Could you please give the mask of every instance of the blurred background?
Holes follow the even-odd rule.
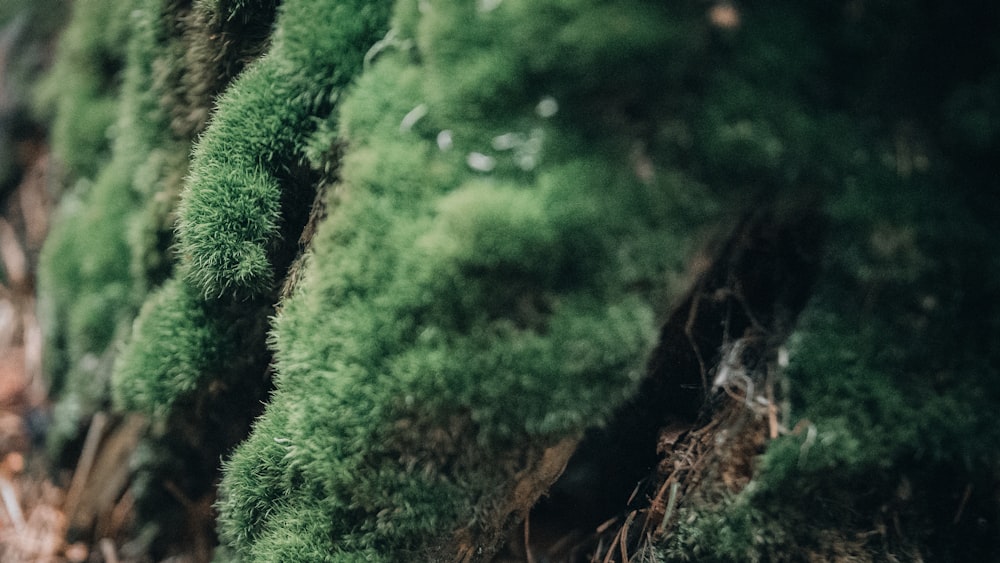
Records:
[[[61,188],[62,172],[56,171],[49,150],[44,112],[37,95],[38,82],[52,63],[58,32],[66,22],[69,3],[56,1],[4,0],[0,5],[0,499],[0,558],[4,561],[86,561],[92,548],[85,543],[65,544],[67,485],[72,476],[52,473],[44,460],[43,443],[50,415],[42,373],[42,334],[36,313],[37,269],[41,247],[49,226],[50,215]]]

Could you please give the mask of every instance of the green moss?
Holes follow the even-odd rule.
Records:
[[[251,401],[260,390],[259,378],[250,374],[262,371],[267,359],[264,337],[269,304],[242,302],[236,306],[223,302],[207,301],[178,276],[169,280],[146,300],[135,322],[130,339],[116,357],[112,381],[115,405],[120,408],[145,412],[164,422],[192,410],[199,411],[221,394],[229,400],[237,400],[231,395],[252,394]],[[241,405],[231,405],[221,410],[240,409]]]
[[[157,19],[155,40],[159,47],[148,55],[154,57],[146,71],[145,82],[153,86],[146,89],[147,104],[146,123],[138,127],[152,133],[149,153],[141,166],[136,169],[133,184],[142,201],[142,209],[135,212],[127,236],[132,250],[132,268],[140,296],[170,277],[172,269],[176,209],[188,168],[192,140],[204,129],[216,97],[247,63],[257,57],[266,45],[275,10],[274,1],[264,0],[235,5],[199,1],[190,6],[172,3],[161,6],[154,3],[143,7],[145,17]],[[126,114],[142,115],[122,107]]]
[[[965,129],[970,114],[989,114],[989,104],[977,98],[996,73],[990,64],[956,67],[939,58],[941,44],[984,53],[975,21],[950,10],[888,2],[876,10],[841,15],[793,6],[758,14],[751,8],[741,11],[742,28],[732,37],[741,69],[726,70],[718,82],[730,88],[706,99],[708,117],[735,111],[750,117],[743,132],[767,140],[760,131],[781,131],[799,142],[782,143],[773,160],[747,143],[726,148],[725,127],[711,121],[700,141],[717,170],[741,183],[784,176],[828,183],[826,206],[831,228],[822,276],[786,345],[791,360],[784,374],[790,393],[789,427],[799,424],[797,433],[774,440],[756,461],[753,480],[742,492],[723,494],[711,485],[689,499],[661,553],[669,561],[772,561],[872,559],[986,560],[998,556],[991,536],[999,517],[994,503],[974,494],[962,501],[969,487],[995,487],[1000,435],[987,414],[1000,400],[1000,382],[995,353],[997,304],[996,251],[995,201],[975,194],[996,193],[996,179],[982,176],[981,142],[991,144],[987,123],[978,133]],[[936,76],[934,87],[919,81],[916,76]],[[893,38],[906,35],[906,46],[892,47]]]
[[[127,332],[138,305],[130,259],[132,253],[126,238],[132,216],[141,198],[133,186],[135,171],[160,135],[158,125],[163,123],[155,94],[147,91],[155,44],[155,21],[138,9],[129,15],[134,32],[129,40],[120,111],[116,126],[111,159],[99,171],[93,182],[80,180],[61,204],[62,220],[56,222],[43,248],[39,275],[42,296],[47,300],[45,324],[47,328],[48,371],[54,397],[66,394],[65,400],[81,403],[68,410],[86,417],[107,402],[108,370],[114,346]],[[73,26],[104,25],[98,18],[111,15],[82,4],[68,33],[84,33],[73,30]],[[72,419],[62,422],[69,434],[54,433],[50,441],[55,447],[75,434],[75,424],[82,421]],[[76,52],[72,50],[61,58],[49,80],[58,80],[61,64],[69,64]],[[74,110],[62,106],[56,118],[76,122],[63,114]],[[57,121],[55,137],[60,135]],[[69,38],[64,44],[73,45]]]
[[[208,366],[217,365],[222,359],[212,356],[218,351],[219,330],[213,330],[210,313],[197,295],[192,295],[183,282],[171,280],[144,304],[135,324],[133,339],[143,342],[145,346],[127,348],[125,353],[118,357],[114,375],[115,403],[127,409],[151,411],[162,415],[170,411],[174,401],[198,388],[201,378],[208,377],[211,372]]]
[[[551,111],[535,112],[541,94],[499,97],[496,82],[548,84],[568,93],[575,78],[541,65],[537,40],[513,41],[489,29],[533,29],[540,35],[560,26],[562,14],[587,21],[588,3],[550,12],[551,5],[504,3],[494,13],[478,14],[462,3],[439,3],[416,24],[400,23],[395,41],[361,77],[343,105],[341,128],[349,147],[340,170],[343,182],[328,202],[330,217],[319,227],[300,286],[276,320],[277,390],[250,438],[228,461],[221,502],[223,535],[248,559],[321,549],[335,557],[362,557],[374,551],[388,560],[420,559],[429,545],[465,525],[477,526],[475,514],[497,500],[513,477],[519,456],[601,423],[633,391],[657,332],[651,300],[672,294],[664,279],[687,259],[697,240],[689,229],[719,217],[720,209],[697,181],[671,169],[645,183],[636,174],[627,155],[634,139],[621,130],[592,123],[582,107],[599,92],[583,90],[568,97],[579,104],[553,120]],[[635,3],[622,16],[638,38],[626,48],[609,40],[580,55],[567,48],[566,64],[610,63],[624,51],[639,61],[653,61],[652,51],[663,44],[646,33],[666,17],[660,9]],[[501,54],[509,60],[496,79],[474,72],[487,60]],[[468,40],[463,51],[444,56],[453,33]],[[580,136],[580,129],[606,131],[605,138]],[[426,438],[441,431],[449,437],[438,444]],[[309,530],[299,525],[305,512],[312,513]],[[440,140],[443,129],[454,133],[451,144]],[[403,2],[398,18],[415,16]],[[398,34],[406,28],[418,30],[415,39]],[[517,150],[494,138],[511,139]]]
[[[122,236],[125,218],[132,202],[128,195],[128,185],[120,183],[112,175],[120,170],[110,170],[93,186],[79,184],[76,191],[89,188],[83,195],[84,201],[65,200],[61,210],[64,219],[56,222],[43,249],[40,259],[39,284],[43,299],[43,318],[49,350],[46,360],[52,393],[57,396],[67,391],[84,394],[86,406],[81,409],[85,417],[102,404],[107,388],[107,379],[97,360],[105,355],[130,319],[129,309],[134,306],[130,289],[129,250]]]
[[[314,118],[328,115],[341,90],[360,69],[364,53],[385,32],[387,3],[307,2],[285,3],[277,20],[274,44],[268,54],[244,73],[219,101],[219,110],[195,150],[188,185],[183,198],[178,229],[182,253],[192,265],[189,271],[190,281],[211,296],[224,294],[259,295],[271,289],[275,281],[274,260],[290,261],[287,240],[293,240],[302,224],[290,219],[296,211],[282,207],[282,185],[300,208],[312,201],[308,186],[297,185],[291,172],[303,158],[304,143],[314,124]]]
[[[849,553],[869,557],[932,557],[944,561],[991,559],[997,554],[984,525],[959,521],[952,509],[957,507],[966,486],[991,482],[996,478],[1000,433],[985,414],[1000,400],[1000,375],[995,364],[996,352],[982,343],[997,338],[995,264],[981,259],[995,252],[994,226],[977,222],[959,198],[941,191],[947,176],[938,172],[905,179],[879,165],[861,167],[852,187],[831,200],[832,233],[823,276],[787,345],[790,361],[785,375],[791,390],[792,425],[800,422],[800,432],[774,440],[757,462],[752,483],[739,494],[686,509],[665,550],[672,560],[741,561],[793,561],[806,552],[825,559]],[[996,508],[973,500],[980,522],[997,522]]]
[[[330,61],[337,61],[338,50],[361,33],[370,33],[378,14],[370,14],[345,36],[316,38],[321,41],[309,48],[330,52],[329,57],[312,61],[313,67],[299,69],[290,63],[304,57],[296,52],[295,34],[315,32],[313,5],[288,5],[278,25],[283,37],[291,37],[292,44],[280,40],[265,58],[249,68],[218,101],[219,110],[196,150],[188,182],[187,203],[206,191],[205,181],[233,188],[206,196],[235,214],[226,228],[212,233],[216,243],[227,241],[247,251],[238,276],[254,276],[259,267],[270,269],[272,257],[242,238],[249,233],[272,238],[267,248],[295,249],[280,237],[291,237],[292,226],[280,232],[269,222],[280,213],[304,216],[313,195],[306,193],[287,197],[278,191],[277,176],[291,184],[284,187],[311,192],[311,186],[297,184],[290,168],[298,168],[305,132],[301,130],[317,113],[328,112],[338,85],[350,79],[348,68]],[[235,300],[232,295],[206,294],[204,288],[190,282],[199,276],[191,270],[206,265],[182,247],[181,267],[146,303],[114,370],[115,403],[120,407],[148,412],[164,425],[217,424],[218,436],[193,438],[216,459],[206,459],[214,471],[218,456],[245,432],[245,425],[268,384],[265,375],[269,354],[264,343],[267,317],[271,312],[275,292],[266,291],[260,299],[248,300],[245,291]],[[191,16],[195,21],[183,36],[193,66],[158,75],[170,86],[168,100],[194,100],[185,96],[183,85],[188,79],[229,67],[222,62],[208,60],[205,38],[188,37],[208,25],[235,28],[259,29],[261,21],[250,16],[260,9],[265,19],[272,4],[255,2],[242,6],[199,4]],[[162,239],[152,218],[171,219],[170,190],[147,185],[147,210],[137,215],[133,232],[134,266],[145,270],[149,279],[151,260],[163,260]],[[153,152],[140,172],[162,181],[161,168],[171,170],[170,152]],[[324,65],[346,73],[335,81],[311,79],[329,71]],[[323,9],[342,16],[344,6]],[[194,106],[178,102],[188,117]],[[258,161],[253,169],[240,167],[251,160]],[[208,426],[193,430],[193,436],[209,430]],[[288,104],[288,99],[299,99],[299,104]],[[171,127],[178,128],[177,113]],[[261,204],[271,212],[262,214]]]
[[[80,61],[112,56],[100,49],[112,49],[111,33],[122,58],[115,61],[115,89],[101,90],[102,98],[115,113],[114,127],[79,132],[95,145],[111,142],[108,159],[89,162],[96,175],[92,181],[79,180],[64,199],[55,224],[42,252],[40,280],[46,331],[46,367],[55,399],[74,403],[58,411],[78,414],[59,423],[66,433],[54,432],[51,440],[56,450],[75,435],[77,423],[109,402],[109,375],[116,351],[130,333],[132,322],[148,292],[169,277],[174,212],[191,140],[171,130],[167,94],[184,75],[177,47],[187,39],[172,26],[178,6],[154,0],[112,3],[102,7],[80,4],[65,37],[48,84],[55,84],[74,72],[90,79],[98,74]],[[58,125],[64,121],[75,128],[81,124],[79,104],[88,103],[82,93],[68,87],[58,94],[53,135],[57,150],[63,136]],[[91,150],[84,146],[70,157],[83,157]],[[89,35],[86,43],[77,35]]]
[[[150,413],[155,423],[146,445],[155,454],[137,462],[137,480],[146,483],[137,501],[140,516],[154,522],[178,518],[180,507],[161,489],[162,475],[183,468],[184,480],[175,484],[194,499],[207,494],[217,473],[219,457],[243,436],[266,391],[269,354],[264,342],[268,315],[272,313],[275,292],[266,291],[261,299],[221,297],[191,283],[191,268],[205,266],[181,248],[181,265],[173,272],[167,256],[179,181],[188,169],[177,148],[186,146],[186,137],[200,130],[213,96],[265,40],[259,35],[273,14],[274,2],[220,3],[200,2],[189,11],[182,6],[145,6],[141,13],[161,25],[156,37],[162,48],[146,80],[157,86],[147,94],[159,104],[153,129],[157,136],[134,173],[134,188],[142,205],[133,209],[127,229],[135,294],[140,298],[160,283],[164,285],[148,297],[114,365],[112,387],[116,407]],[[345,7],[324,6],[321,14],[311,11],[316,3],[288,6],[278,26],[286,36],[309,32],[321,42],[308,46],[330,54],[302,70],[292,65],[297,46],[272,48],[268,57],[249,67],[236,84],[217,101],[219,109],[197,150],[186,181],[197,186],[205,173],[211,182],[229,182],[234,191],[219,194],[245,217],[261,218],[247,224],[228,224],[229,231],[213,233],[232,242],[251,231],[272,236],[268,249],[295,250],[279,236],[290,237],[294,227],[283,223],[283,231],[271,231],[258,203],[295,224],[294,214],[304,216],[313,197],[300,160],[306,125],[329,112],[337,90],[331,84],[344,84],[350,77],[349,68],[336,64],[332,72],[345,72],[338,79],[313,81],[314,76],[325,76],[347,37],[317,36],[315,17],[322,15],[346,16]],[[304,192],[296,196],[267,190],[267,185],[277,190],[276,178]],[[255,182],[266,187],[254,193],[255,202],[249,205],[244,187]],[[373,22],[379,15],[367,13],[358,33],[372,32],[364,21]],[[272,255],[261,255],[257,266],[271,268]],[[258,165],[244,173],[240,166],[259,157]],[[259,125],[257,138],[245,133]],[[284,555],[315,552],[301,549]],[[260,148],[267,154],[249,153]],[[157,537],[170,536],[167,529]]]
[[[111,146],[110,130],[116,119],[116,100],[120,87],[129,33],[129,15],[135,3],[125,1],[107,2],[96,0],[74,3],[72,16],[69,24],[61,36],[55,62],[49,76],[39,87],[38,102],[40,111],[53,119],[51,138],[54,153],[66,164],[70,173],[76,177],[94,178],[103,164],[107,161]]]
[[[162,66],[160,79],[168,86],[164,89],[164,105],[170,110],[171,128],[176,134],[187,137],[201,133],[206,125],[216,97],[251,62],[260,57],[267,47],[278,4],[277,0],[260,0],[240,1],[196,0],[188,5],[171,5],[171,13],[162,16],[168,21],[167,28],[180,40],[172,42],[171,47],[177,52],[170,57],[181,63]]]
[[[766,561],[857,556],[987,560],[996,555],[986,532],[969,522],[996,523],[996,507],[974,496],[965,523],[953,515],[966,487],[993,490],[1000,436],[987,414],[1000,399],[995,341],[1000,325],[995,215],[996,71],[965,56],[927,58],[926,52],[997,54],[976,42],[990,33],[931,32],[935,19],[975,27],[947,7],[916,7],[898,0],[847,10],[813,1],[739,7],[736,27],[712,26],[701,3],[573,0],[398,1],[389,31],[390,2],[287,0],[277,13],[270,0],[173,3],[139,0],[102,7],[83,2],[60,56],[83,70],[107,61],[98,81],[62,61],[55,72],[70,86],[47,102],[59,114],[79,117],[55,128],[56,145],[82,143],[70,170],[85,177],[69,195],[43,257],[51,368],[64,430],[104,402],[117,343],[131,333],[112,373],[118,406],[154,414],[162,447],[146,474],[190,460],[191,490],[206,493],[220,454],[238,440],[267,383],[264,332],[319,181],[330,183],[326,211],[273,325],[275,392],[252,434],[227,462],[220,503],[222,536],[235,550],[217,557],[272,561],[420,561],[459,531],[499,536],[500,507],[533,454],[603,423],[634,393],[662,321],[690,287],[685,272],[706,242],[751,215],[769,217],[822,205],[830,225],[827,257],[811,298],[787,343],[791,417],[804,431],[776,439],[756,462],[752,483],[742,492],[690,497],[658,557],[677,560]],[[176,272],[167,257],[179,187],[185,177]],[[201,137],[187,170],[188,139],[203,130],[214,96],[239,72]],[[755,274],[775,277],[762,262]]]

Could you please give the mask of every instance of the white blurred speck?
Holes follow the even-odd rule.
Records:
[[[506,133],[495,137],[492,141],[492,145],[495,150],[503,151],[504,150],[509,150],[519,145],[520,141],[517,134],[513,133]]]
[[[713,6],[709,11],[708,17],[712,25],[722,29],[732,30],[738,28],[741,22],[741,15],[734,5],[729,2],[722,2]]]
[[[486,172],[492,171],[496,165],[496,161],[493,157],[477,152],[468,153],[467,159],[467,163],[469,167],[477,171]]]
[[[517,163],[520,168],[525,171],[530,171],[534,169],[537,165],[537,158],[535,154],[522,154],[518,159]]]
[[[477,0],[477,10],[481,13],[487,13],[492,11],[496,9],[501,4],[503,0]]]
[[[559,108],[557,100],[550,96],[544,96],[539,102],[536,107],[536,111],[537,115],[543,118],[549,118],[553,116],[558,112]]]
[[[443,130],[438,133],[436,141],[438,148],[442,151],[446,151],[450,150],[453,146],[453,138],[451,130]]]
[[[779,347],[777,354],[777,360],[779,367],[783,368],[787,368],[789,364],[789,353],[787,348],[783,347]]]

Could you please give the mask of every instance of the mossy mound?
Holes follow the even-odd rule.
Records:
[[[616,17],[623,32],[579,54],[572,39],[553,46],[541,40],[570,21],[583,33],[600,25],[599,10],[585,2],[559,7],[511,1],[489,11],[464,2],[441,2],[421,14],[415,4],[401,3],[390,40],[344,101],[339,130],[348,147],[340,168],[341,184],[332,192],[297,291],[283,306],[274,329],[277,389],[251,436],[227,464],[222,504],[222,532],[248,560],[343,561],[372,557],[389,561],[421,559],[458,537],[469,537],[469,551],[497,549],[492,542],[517,510],[527,510],[541,490],[513,505],[517,480],[543,452],[601,422],[634,390],[656,335],[654,303],[666,302],[680,290],[670,285],[701,239],[690,234],[712,226],[724,215],[709,189],[678,171],[650,177],[638,172],[629,153],[642,138],[623,124],[592,122],[602,97],[638,93],[665,69],[654,53],[688,37],[684,32],[658,34],[669,11],[634,2]],[[615,92],[602,82],[588,89],[576,79],[616,64],[631,69]],[[550,49],[553,68],[537,67],[541,49]],[[523,29],[527,37],[510,37],[499,30]]]
[[[140,0],[105,3],[78,2],[61,42],[52,70],[40,87],[43,111],[53,113],[52,137],[55,154],[64,165],[68,189],[41,259],[40,290],[46,334],[46,370],[57,406],[56,423],[59,428],[50,441],[56,451],[78,435],[78,428],[96,409],[109,405],[109,376],[118,346],[129,336],[132,322],[148,292],[172,275],[173,220],[192,139],[199,127],[190,124],[199,114],[203,126],[213,96],[243,63],[239,59],[254,49],[246,45],[261,38],[217,39],[212,45],[226,47],[225,54],[206,55],[208,41],[202,38],[220,31],[209,27],[177,27],[194,11],[214,21],[247,20],[248,13],[204,2],[196,4]],[[196,101],[188,100],[184,108],[188,127],[172,127],[171,111],[178,111],[174,95],[193,76],[214,76]],[[270,20],[265,5],[255,16],[266,24]]]
[[[1000,436],[987,415],[1000,400],[996,163],[998,136],[995,23],[962,15],[988,13],[985,0],[969,8],[898,3],[772,1],[768,6],[632,0],[478,0],[167,2],[132,0],[127,50],[114,56],[125,72],[96,90],[88,85],[69,105],[108,95],[119,108],[110,145],[87,136],[94,163],[64,202],[64,221],[46,247],[44,284],[49,297],[53,383],[59,394],[90,393],[86,410],[108,401],[108,370],[117,407],[148,412],[156,421],[143,477],[194,459],[185,491],[211,496],[219,458],[244,439],[224,464],[220,500],[221,559],[300,561],[489,560],[503,551],[559,559],[542,538],[503,543],[551,486],[548,514],[571,520],[560,557],[716,561],[993,559],[998,510],[990,492],[996,488]],[[714,462],[670,469],[686,440]],[[623,457],[638,467],[615,468],[618,451],[645,449]],[[177,266],[168,257],[177,218]]]
[[[269,29],[274,5],[254,3],[234,7],[225,3],[130,0],[108,3],[76,2],[70,23],[62,38],[52,70],[41,86],[42,111],[51,112],[54,155],[64,166],[65,193],[41,258],[39,291],[45,338],[45,370],[55,408],[48,444],[57,464],[70,463],[92,414],[111,407],[112,372],[122,346],[133,332],[133,322],[148,294],[170,279],[174,268],[172,251],[175,210],[187,168],[192,139],[207,118],[214,97],[259,48],[260,34],[234,38],[226,30],[254,28],[247,20]],[[176,483],[194,498],[209,489],[220,452],[237,439],[220,430],[214,439],[189,431],[173,433],[181,426],[174,424],[169,431],[149,434],[145,447],[159,452],[161,460],[138,462],[139,473],[155,474],[184,458],[192,478]],[[257,353],[248,354],[240,361],[266,364],[263,342],[266,318],[249,316],[244,322],[227,324],[221,334],[241,334],[241,343],[256,340]],[[151,497],[137,499],[144,519],[168,518],[178,509],[175,497],[150,501]],[[212,76],[214,80],[180,102],[176,97],[194,77]],[[248,392],[243,387],[216,391],[225,396]],[[233,419],[252,416],[252,409],[243,415],[219,408]],[[156,505],[154,511],[146,511],[148,501]],[[194,18],[200,25],[184,25]]]
[[[78,166],[69,158],[70,173],[78,179],[58,210],[65,218],[56,222],[42,252],[39,277],[45,308],[48,346],[47,366],[53,393],[58,399],[56,421],[61,430],[53,435],[51,442],[56,451],[77,434],[77,426],[108,400],[108,374],[113,357],[113,346],[126,332],[140,300],[132,273],[132,251],[128,239],[133,216],[141,201],[140,192],[135,186],[137,170],[142,170],[152,150],[172,140],[163,131],[164,120],[154,91],[145,90],[152,78],[158,19],[151,13],[131,9],[131,4],[115,3],[116,9],[124,11],[116,18],[108,18],[103,3],[77,5],[72,25],[61,43],[69,52],[59,59],[68,65],[79,48],[72,43],[73,33],[87,34],[116,27],[104,25],[107,18],[135,33],[107,40],[116,48],[128,45],[117,64],[127,68],[122,77],[116,70],[105,69],[112,81],[122,80],[121,90],[106,91],[103,105],[113,112],[121,108],[116,120],[114,139],[104,159],[86,150],[87,144],[107,135],[111,122],[80,132],[79,152],[65,148],[73,157],[87,156],[92,159]],[[58,119],[64,119],[77,128],[83,124],[70,116],[91,110],[59,108],[53,137],[58,156],[61,142],[75,143],[69,133],[60,130]],[[93,80],[96,63],[80,67],[55,65],[49,84],[55,84],[61,76],[79,74]],[[68,88],[58,94],[62,104],[84,104],[88,97]],[[75,31],[75,26],[89,27]]]
[[[312,183],[295,178],[294,170],[304,161],[303,146],[319,118],[329,115],[343,88],[360,69],[365,53],[385,32],[389,2],[318,2],[291,1],[282,5],[273,44],[265,57],[245,72],[219,101],[219,108],[192,156],[192,166],[183,200],[178,227],[181,252],[192,265],[187,274],[190,282],[210,296],[258,296],[272,290],[296,250],[288,244],[296,240],[312,198]]]

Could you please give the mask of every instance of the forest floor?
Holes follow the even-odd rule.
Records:
[[[127,486],[128,457],[139,436],[137,421],[114,421],[105,413],[98,413],[92,421],[80,455],[71,469],[55,469],[45,453],[44,440],[50,409],[42,369],[42,329],[39,322],[36,297],[38,256],[51,219],[54,201],[56,170],[45,144],[37,139],[18,143],[13,148],[22,174],[0,203],[0,265],[4,274],[0,281],[0,461],[0,559],[6,563],[121,562],[142,560],[124,555],[118,543],[125,540],[132,514]],[[73,522],[87,521],[94,532],[70,539]]]
[[[18,164],[23,166],[20,181],[3,200],[0,218],[0,259],[4,275],[0,286],[0,397],[0,549],[4,561],[86,561],[79,555],[80,549],[65,547],[65,491],[49,477],[42,451],[43,421],[48,407],[42,373],[42,334],[36,313],[36,270],[38,253],[48,228],[52,203],[50,180],[52,172],[51,160],[45,145],[35,145],[30,151],[16,150],[27,148],[21,145],[14,150],[21,153]]]

